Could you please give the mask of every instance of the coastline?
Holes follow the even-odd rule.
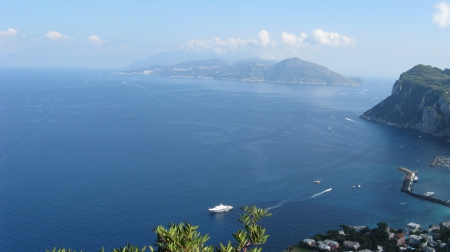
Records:
[[[434,167],[440,167],[450,169],[450,156],[437,156],[439,157],[435,157],[431,163],[430,162],[429,166]]]
[[[401,190],[401,191],[406,193],[414,197],[415,197],[426,200],[436,203],[444,205],[450,207],[450,200],[443,200],[437,199],[432,197],[414,193],[411,191],[411,187],[413,183],[413,178],[416,173],[409,170],[404,167],[397,167],[397,171],[398,170],[406,174],[403,183]]]

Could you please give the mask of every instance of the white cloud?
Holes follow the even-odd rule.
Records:
[[[434,6],[437,10],[433,15],[433,23],[442,28],[444,28],[448,26],[450,26],[450,4],[446,2],[441,2],[434,5]]]
[[[217,37],[215,39],[215,43],[218,45],[224,45],[222,46],[226,45],[226,42],[221,40]]]
[[[226,47],[233,48],[242,48],[248,46],[258,46],[265,47],[269,45],[275,45],[275,43],[271,41],[269,33],[265,30],[261,30],[258,34],[258,39],[253,38],[246,40],[239,38],[230,38],[227,40],[222,40],[216,36],[213,40],[205,40],[199,39],[195,40],[191,40],[186,44],[179,48],[183,48],[187,47],[189,48],[206,49],[211,49],[217,52],[224,52]]]
[[[62,35],[62,34],[56,31],[51,31],[47,33],[46,32],[45,36],[53,40],[60,39],[69,39],[71,38],[65,35]]]
[[[285,32],[282,32],[281,37],[282,43],[287,44],[293,46],[298,46],[302,45],[303,41],[309,36],[305,33],[301,33],[299,37],[295,36],[294,34],[290,34]]]
[[[258,43],[259,42],[254,39],[244,40],[239,38],[235,39],[236,38],[229,38],[228,41],[227,46],[236,47],[243,47],[249,45],[257,45]]]
[[[265,47],[271,42],[269,34],[266,30],[261,30],[258,34],[259,41],[262,47]]]
[[[324,47],[333,47],[337,48],[356,45],[356,40],[352,38],[336,33],[324,31],[320,29],[316,29],[309,34],[302,32],[297,35],[286,32],[282,32],[279,41],[271,40],[270,33],[266,30],[260,30],[256,36],[249,39],[236,38],[220,39],[218,36],[211,39],[194,39],[183,45],[179,46],[180,49],[192,52],[202,53],[225,54],[230,57],[242,58],[243,57],[260,57],[268,59],[281,59],[286,57],[311,55],[319,51]]]
[[[0,36],[13,36],[18,33],[18,31],[11,28],[10,28],[5,31],[0,31]]]
[[[93,44],[100,44],[104,43],[104,41],[100,39],[97,35],[92,35],[87,38],[89,42],[91,42]]]
[[[316,29],[312,31],[313,38],[314,38],[316,42],[322,45],[327,45],[335,47],[346,46],[355,46],[356,44],[356,40],[343,35],[341,35],[337,33],[324,31],[320,29]]]

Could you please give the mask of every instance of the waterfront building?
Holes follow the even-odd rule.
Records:
[[[450,222],[443,222],[441,225],[443,228],[450,229]]]
[[[349,241],[344,241],[343,244],[345,247],[353,249],[358,250],[360,246],[359,242]]]
[[[411,222],[406,225],[405,230],[407,233],[416,232],[420,230],[421,230],[421,226],[418,224]]]
[[[396,235],[395,233],[391,239],[392,243],[396,245],[397,246],[401,246],[405,244],[405,234],[401,233],[396,233]]]
[[[335,249],[339,248],[339,243],[337,241],[329,240],[324,240],[324,243],[328,245],[328,247],[329,245],[331,249]]]
[[[315,240],[313,239],[304,239],[303,242],[308,245],[311,246],[315,245]]]
[[[421,241],[420,241],[422,237],[415,235],[410,235],[409,238],[409,243],[410,245],[418,243],[421,243]]]

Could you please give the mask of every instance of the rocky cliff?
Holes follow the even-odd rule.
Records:
[[[446,69],[442,70],[438,68],[424,65],[417,65],[401,75],[394,85],[390,96],[360,116],[361,118],[383,124],[395,126],[401,128],[418,130],[422,132],[438,136],[450,136],[450,69]]]

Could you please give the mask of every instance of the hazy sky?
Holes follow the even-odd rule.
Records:
[[[124,68],[134,61],[165,52],[175,51],[196,53],[210,57],[232,59],[257,57],[278,60],[295,57],[325,66],[334,71],[347,75],[395,77],[417,64],[426,64],[442,68],[450,68],[450,2],[421,0],[313,1],[232,1],[156,1],[150,0],[110,1],[54,1],[0,0],[0,66],[15,66],[112,67]]]

